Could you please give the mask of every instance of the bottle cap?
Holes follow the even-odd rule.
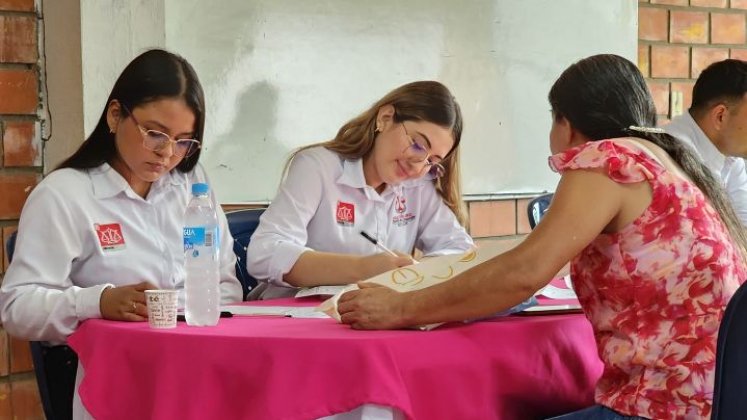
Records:
[[[207,194],[209,190],[209,188],[208,184],[204,183],[196,183],[192,184],[192,194],[194,195],[198,195]]]

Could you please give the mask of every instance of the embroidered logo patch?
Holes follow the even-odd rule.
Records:
[[[338,201],[336,211],[336,220],[338,224],[345,226],[353,226],[355,221],[355,216],[354,205],[351,203],[347,203]]]
[[[406,212],[407,208],[406,207],[406,201],[405,197],[401,195],[397,195],[395,198],[395,209],[398,213],[402,214]]]
[[[392,223],[396,226],[400,227],[405,226],[412,222],[415,218],[415,215],[411,212],[407,212],[406,200],[403,195],[396,195],[394,201],[394,206],[395,214],[392,219]]]
[[[106,251],[122,249],[125,247],[125,241],[123,236],[121,227],[119,223],[101,224],[96,223],[94,226],[101,248]]]

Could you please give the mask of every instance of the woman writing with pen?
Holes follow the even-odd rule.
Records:
[[[275,199],[264,214],[248,248],[247,267],[249,273],[260,281],[260,285],[250,294],[250,298],[273,298],[293,295],[298,287],[350,284],[414,262],[410,255],[416,247],[426,256],[465,252],[474,245],[463,226],[466,219],[460,190],[458,145],[461,137],[462,121],[459,106],[447,88],[438,82],[421,81],[403,85],[386,95],[365,112],[343,125],[333,140],[304,147],[293,153],[286,168],[286,175]]]

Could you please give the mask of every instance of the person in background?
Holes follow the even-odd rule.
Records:
[[[20,219],[14,255],[0,287],[0,319],[7,332],[16,337],[59,345],[86,319],[97,318],[124,321],[145,321],[147,317],[144,289],[183,289],[185,276],[182,232],[184,211],[191,196],[191,183],[206,182],[205,172],[198,163],[205,119],[204,95],[195,71],[184,58],[162,50],[150,50],[132,60],[117,79],[96,127],[78,150],[34,188],[24,206]],[[242,300],[242,289],[235,275],[235,256],[232,250],[232,239],[220,206],[216,206],[219,212],[221,236],[221,299],[224,304]],[[48,372],[63,390],[61,394],[50,388],[53,404],[59,404],[62,417],[68,418],[72,411],[72,385],[60,376],[75,380],[76,356],[66,345],[47,348],[49,357],[70,360],[64,363],[73,372]]]
[[[459,147],[462,130],[461,111],[453,96],[443,84],[432,81],[420,81],[404,85],[387,94],[366,111],[343,125],[333,140],[304,147],[294,153],[286,166],[286,175],[274,200],[263,215],[248,248],[247,271],[261,282],[249,298],[273,298],[293,295],[299,287],[349,284],[413,262],[410,256],[416,247],[426,256],[465,252],[474,245],[463,226],[466,219],[460,190]],[[396,254],[384,252],[362,236],[363,231]]]
[[[360,283],[361,289],[344,293],[338,301],[342,321],[357,329],[383,329],[483,317],[518,304],[546,285],[562,266],[571,260],[571,277],[585,315],[591,323],[604,369],[595,391],[596,406],[560,418],[565,419],[685,418],[708,418],[711,413],[717,333],[726,305],[747,274],[745,259],[747,239],[738,219],[719,183],[684,143],[657,129],[654,105],[644,79],[634,63],[615,55],[595,55],[577,62],[564,71],[549,92],[552,115],[550,166],[562,175],[549,210],[533,231],[515,248],[438,285],[402,294],[385,287]]]
[[[747,62],[735,59],[728,59],[711,64],[700,74],[693,88],[692,105],[688,112],[674,118],[670,123],[663,127],[667,132],[690,145],[715,177],[721,181],[743,225],[747,227],[747,172],[743,158],[747,157]]]

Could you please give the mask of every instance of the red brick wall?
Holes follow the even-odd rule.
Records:
[[[470,221],[468,229],[471,235],[476,238],[483,238],[520,235],[529,233],[531,229],[529,225],[526,208],[530,198],[512,199],[485,201],[473,201],[468,203]]]
[[[639,0],[639,31],[638,64],[649,84],[659,116],[660,123],[666,123],[672,116],[670,108],[671,92],[681,92],[683,113],[690,106],[692,87],[700,72],[712,62],[730,58],[747,59],[747,0]]]
[[[15,230],[22,207],[29,192],[41,178],[42,168],[42,145],[37,111],[40,107],[41,88],[38,38],[41,21],[36,13],[34,0],[0,0],[0,235],[3,245],[0,255],[0,277],[7,267],[7,257],[4,252],[4,244],[10,233]],[[44,419],[34,376],[28,342],[10,337],[0,327],[0,419]]]

